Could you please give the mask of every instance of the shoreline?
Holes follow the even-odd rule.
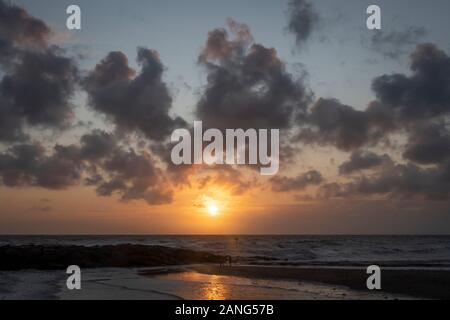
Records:
[[[191,265],[138,268],[90,268],[82,270],[82,290],[67,290],[66,283],[67,276],[64,270],[40,270],[0,271],[0,299],[15,300],[29,299],[36,300],[60,299],[65,300],[126,300],[130,299],[145,300],[173,299],[202,300],[382,300],[449,299],[448,285],[449,273],[422,271],[411,272],[406,270],[382,270],[382,290],[368,290],[365,286],[366,277],[365,270],[349,269],[242,266],[222,267],[215,265],[196,264]],[[430,272],[435,274],[430,282]]]
[[[195,266],[186,266],[182,267],[154,268],[109,268],[87,269],[82,272],[82,290],[68,290],[65,281],[65,273],[61,271],[32,271],[32,270],[0,272],[0,276],[8,280],[2,285],[10,288],[9,292],[2,292],[0,283],[0,300],[150,300],[254,300],[390,300],[412,300],[417,298],[406,295],[377,292],[360,291],[341,286],[310,282],[300,282],[289,280],[270,280],[232,276],[209,275],[195,271]]]
[[[351,289],[363,291],[369,291],[366,286],[366,281],[368,276],[365,269],[361,268],[339,268],[303,267],[267,266],[236,265],[231,267],[221,267],[213,265],[198,265],[194,266],[194,271],[204,274],[215,275],[236,276],[254,279],[285,280],[301,282],[314,282],[334,285],[345,286]],[[450,270],[430,270],[422,269],[418,270],[398,269],[382,269],[381,276],[381,292],[409,295],[416,298],[433,299],[450,299]]]
[[[0,246],[0,274],[18,276],[29,273],[29,279],[23,283],[23,287],[13,286],[16,291],[26,290],[26,282],[35,283],[33,270],[47,271],[48,281],[40,284],[38,280],[35,285],[41,288],[54,285],[53,275],[58,275],[58,280],[66,277],[65,270],[70,265],[77,265],[86,273],[96,274],[103,268],[120,268],[124,271],[139,267],[136,276],[154,279],[160,277],[178,278],[178,273],[189,272],[199,275],[217,276],[246,279],[252,279],[256,282],[264,280],[273,283],[283,281],[299,287],[317,284],[338,287],[343,287],[366,296],[387,294],[412,297],[422,299],[450,299],[450,269],[412,265],[395,266],[374,261],[369,264],[378,264],[381,268],[381,290],[369,291],[366,286],[366,281],[369,276],[366,272],[366,266],[356,265],[298,265],[292,266],[284,265],[228,264],[230,256],[215,255],[209,252],[160,246],[125,244],[121,245],[84,246],[68,245],[40,245]],[[8,294],[14,281],[0,280],[0,293]],[[179,287],[187,286],[186,283],[178,279]],[[117,273],[111,273],[113,283]],[[141,289],[146,287],[143,283]]]

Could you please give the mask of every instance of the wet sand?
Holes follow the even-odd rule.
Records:
[[[404,295],[355,290],[342,286],[310,282],[275,279],[262,279],[225,275],[208,274],[197,272],[191,266],[148,268],[143,269],[125,268],[86,269],[82,273],[82,290],[68,290],[65,283],[66,276],[64,271],[14,271],[0,272],[0,278],[5,279],[0,286],[0,299],[12,300],[47,299],[74,300],[201,300],[339,300],[348,299],[363,300],[412,299]],[[10,289],[5,292],[1,287]]]
[[[156,246],[136,245],[112,245],[85,247],[81,246],[46,246],[25,245],[0,247],[0,298],[11,299],[164,299],[172,298],[187,299],[402,299],[417,298],[450,299],[450,269],[406,269],[382,267],[381,281],[382,291],[369,291],[366,286],[367,275],[365,268],[336,266],[332,267],[311,266],[307,267],[235,265],[231,266],[219,266],[226,261],[226,257],[204,252]],[[65,282],[67,265],[80,265],[83,276],[83,289],[79,292],[68,292]]]
[[[250,278],[280,280],[280,279],[300,282],[304,281],[334,285],[345,286],[352,289],[362,291],[369,291],[366,286],[366,281],[368,277],[364,268],[334,268],[312,267],[286,267],[264,266],[242,266],[222,267],[214,265],[203,265],[194,267],[196,271],[201,273],[213,275],[221,275],[245,277]],[[402,294],[419,298],[438,299],[450,299],[450,270],[419,270],[397,269],[382,269],[381,278],[381,292]]]

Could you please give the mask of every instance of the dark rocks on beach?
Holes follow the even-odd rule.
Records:
[[[156,246],[122,244],[124,245],[86,246],[52,246],[36,245],[14,246],[0,246],[0,270],[19,270],[26,269],[49,270],[64,269],[71,265],[77,265],[82,268],[123,267],[138,267],[163,266],[203,263],[219,263],[224,260],[224,257],[204,252]]]

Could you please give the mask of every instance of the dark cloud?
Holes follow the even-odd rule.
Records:
[[[342,150],[349,151],[359,148],[367,144],[376,142],[383,137],[385,130],[391,126],[389,117],[378,110],[370,108],[365,111],[361,111],[357,110],[352,107],[342,104],[338,100],[320,98],[312,107],[305,121],[306,128],[302,129],[297,137],[300,141],[310,143],[317,143],[323,145],[333,145]]]
[[[81,162],[77,158],[78,153],[76,148],[72,146],[64,146],[56,145],[54,148],[54,152],[50,157],[42,159],[41,163],[36,172],[35,171],[36,179],[36,185],[44,188],[53,189],[63,189],[70,186],[76,185],[82,176],[82,171],[83,167]]]
[[[73,148],[69,147],[55,146],[53,154],[48,156],[44,147],[37,143],[35,144],[22,144],[11,147],[5,152],[0,154],[0,172],[2,183],[9,187],[13,187],[36,186],[51,189],[62,189],[76,184],[79,180],[81,176],[82,170],[81,164],[78,159],[73,157]]]
[[[171,203],[173,195],[162,174],[162,171],[155,166],[155,162],[149,153],[143,152],[139,154],[132,150],[126,151],[122,150],[118,150],[101,163],[101,168],[102,174],[96,182],[98,195],[107,196],[117,193],[121,195],[121,199],[125,201],[141,199],[152,205],[157,205]]]
[[[199,58],[199,64],[207,70],[207,85],[197,105],[196,112],[197,117],[205,122],[205,126],[219,128],[287,128],[292,125],[295,115],[304,113],[311,96],[304,84],[302,77],[295,77],[286,71],[285,65],[278,57],[275,49],[262,46],[253,42],[249,29],[246,25],[229,20],[228,25],[231,32],[235,35],[235,39],[230,39],[226,29],[217,29],[209,33],[207,42]]]
[[[22,144],[13,146],[4,152],[0,154],[0,171],[1,183],[8,187],[22,187],[31,186],[57,190],[80,184],[83,180],[87,185],[95,187],[98,194],[102,196],[120,195],[121,199],[125,201],[142,199],[151,204],[160,204],[172,202],[172,193],[169,182],[165,178],[163,172],[156,167],[156,162],[149,153],[144,151],[138,152],[130,148],[126,150],[119,143],[115,136],[99,130],[95,130],[83,136],[79,145],[72,145],[66,146],[56,145],[50,155],[43,146],[37,143],[33,144]]]
[[[30,16],[25,10],[19,7],[1,0],[0,1],[0,63],[9,63],[8,59],[12,59],[14,54],[22,47],[35,47],[42,48],[47,46],[47,41],[51,31],[49,27],[42,21]]]
[[[173,185],[180,187],[186,186],[191,187],[191,177],[198,171],[199,167],[198,165],[190,164],[186,164],[176,165],[172,162],[171,157],[172,148],[177,143],[170,142],[166,143],[155,143],[150,146],[152,154],[153,154],[159,158],[165,166],[165,171],[166,175]],[[193,154],[193,149],[191,149],[191,154]]]
[[[172,193],[169,183],[165,178],[163,173],[156,165],[156,161],[148,152],[144,151],[137,152],[131,148],[127,149],[119,144],[121,143],[115,135],[99,130],[95,130],[89,134],[84,135],[81,139],[81,144],[77,153],[85,165],[85,181],[88,185],[95,186],[98,194],[102,196],[110,196],[117,193],[123,201],[127,201],[141,199],[145,200],[148,204],[157,205],[171,202],[172,198]]]
[[[171,150],[173,143],[153,145],[151,149],[153,153],[159,157],[165,165],[165,174],[172,184],[178,187],[193,187],[193,182],[197,182],[198,189],[207,189],[218,185],[222,188],[227,189],[232,195],[240,195],[245,193],[251,189],[257,187],[257,182],[252,175],[257,166],[246,165],[244,169],[243,167],[238,168],[228,165],[200,165],[190,164],[174,165],[171,160]]]
[[[378,99],[380,105],[391,110],[398,121],[405,122],[417,121],[447,114],[450,110],[450,57],[443,51],[432,44],[423,44],[418,46],[411,56],[411,67],[412,75],[408,76],[401,74],[383,75],[373,80],[372,88]]]
[[[319,21],[319,17],[313,5],[309,1],[305,0],[289,0],[289,12],[288,10],[289,17],[288,26],[288,30],[295,35],[297,45],[300,46],[307,41],[310,36],[317,26]]]
[[[369,169],[380,166],[387,163],[392,163],[391,159],[388,154],[381,155],[371,152],[356,151],[351,154],[350,159],[339,166],[339,174],[350,174],[356,171],[360,171],[362,170]]]
[[[337,198],[381,196],[390,198],[409,199],[417,199],[440,200],[445,201],[450,200],[450,162],[445,162],[438,166],[430,168],[423,168],[413,164],[400,164],[392,166],[386,166],[378,174],[370,176],[361,176],[348,183],[332,183],[321,186],[318,192],[318,198]]]
[[[347,183],[330,183],[320,186],[318,194],[319,198],[383,197],[407,199],[450,200],[450,137],[447,120],[450,109],[450,59],[446,53],[431,44],[418,45],[411,57],[411,75],[400,74],[384,75],[373,80],[372,88],[377,98],[364,110],[357,110],[352,107],[344,105],[333,99],[320,99],[313,105],[304,122],[300,124],[302,128],[298,137],[301,141],[335,146],[343,151],[354,151],[349,161],[340,166],[340,173],[345,174],[364,169],[377,168],[368,175],[354,177]],[[407,141],[403,155],[404,159],[418,163],[395,164],[387,155],[379,156],[357,150],[365,146],[376,144],[393,132],[406,135]],[[416,165],[425,163],[427,167]]]
[[[268,48],[255,42],[248,26],[228,19],[228,29],[217,29],[210,32],[197,62],[206,70],[207,81],[195,109],[195,115],[204,122],[204,127],[229,128],[275,128],[290,133],[293,128],[301,131],[296,138],[303,142],[334,146],[343,151],[352,152],[350,158],[338,168],[346,182],[322,184],[325,180],[320,172],[313,170],[294,177],[276,176],[269,181],[274,192],[298,191],[318,184],[320,198],[374,196],[450,200],[450,132],[444,123],[450,110],[450,56],[432,44],[419,44],[411,56],[411,74],[385,74],[374,79],[372,88],[377,98],[364,109],[357,109],[333,99],[319,99],[308,109],[313,96],[306,84],[305,74],[290,74],[274,48]],[[116,125],[117,132],[140,133],[152,142],[130,144],[113,134],[98,130],[83,135],[77,144],[65,146],[58,145],[48,150],[37,142],[29,142],[28,129],[66,129],[75,117],[71,100],[79,82],[79,73],[76,62],[61,49],[48,43],[51,29],[43,22],[32,17],[24,9],[0,0],[0,142],[9,143],[9,147],[0,152],[0,183],[8,187],[39,187],[58,190],[83,183],[92,186],[100,196],[118,195],[123,201],[142,199],[151,204],[171,203],[173,196],[172,186],[188,185],[194,173],[201,188],[206,189],[216,184],[229,188],[233,194],[241,194],[255,186],[255,180],[247,180],[246,171],[226,166],[174,166],[170,158],[170,145],[166,139],[175,128],[186,127],[185,120],[171,115],[172,97],[164,77],[165,68],[156,51],[139,47],[137,54],[138,70],[131,69],[127,57],[121,52],[111,52],[83,79],[82,84],[88,95],[90,107]],[[404,31],[374,32],[371,45],[387,57],[399,58],[408,46],[414,45],[425,34],[422,28],[410,28]],[[303,0],[291,0],[289,4],[289,31],[293,33],[299,46],[305,43],[318,24],[318,17],[311,3]],[[407,139],[403,157],[412,163],[394,164],[389,156],[360,151],[363,147],[377,144],[392,132],[405,133]],[[285,164],[298,153],[297,145],[292,146],[281,140],[281,158]],[[377,168],[356,178],[354,173]],[[145,150],[150,144],[152,153]]]
[[[388,32],[381,30],[376,30],[372,32],[372,36],[370,40],[370,49],[381,54],[385,57],[393,59],[398,59],[406,53],[408,49],[415,45],[417,45],[421,40],[427,33],[426,29],[422,27],[409,27],[404,30],[399,31],[395,30]]]
[[[243,23],[239,23],[228,17],[227,22],[228,28],[235,37],[235,39],[229,39],[229,35],[226,29],[216,29],[210,32],[209,32],[205,47],[203,49],[199,57],[199,62],[202,63],[207,64],[211,61],[226,61],[235,55],[237,59],[239,56],[244,55],[246,50],[250,47],[253,41],[253,37],[248,26]]]
[[[313,170],[307,172],[296,177],[275,176],[269,180],[272,186],[272,190],[276,192],[285,192],[302,190],[311,185],[316,185],[321,184],[324,180],[320,172]]]
[[[0,94],[0,142],[7,142],[22,141],[26,139],[26,135],[23,130],[23,121],[19,114],[15,111],[12,105]]]
[[[128,131],[139,131],[145,134],[147,138],[157,140],[165,138],[176,128],[186,126],[182,118],[172,118],[169,113],[172,101],[167,85],[162,79],[164,68],[156,51],[139,47],[137,60],[142,69],[136,77],[134,70],[129,67],[127,58],[122,52],[110,52],[89,74],[84,82],[84,86],[89,96],[90,105],[93,109],[106,115],[121,129]]]
[[[409,138],[403,157],[414,162],[424,164],[438,164],[450,158],[450,133],[446,126],[441,124],[434,124],[432,125],[427,125],[416,128],[409,133]]]
[[[373,79],[372,88],[378,99],[371,102],[365,110],[358,110],[350,106],[345,105],[334,99],[326,99],[320,98],[312,107],[307,115],[300,120],[301,130],[296,139],[306,143],[317,143],[323,145],[332,145],[343,151],[352,151],[367,145],[374,145],[388,137],[389,133],[405,131],[413,136],[410,140],[420,141],[419,135],[416,131],[430,121],[444,121],[450,110],[450,57],[444,52],[432,44],[422,44],[417,47],[411,56],[411,75],[400,74],[384,75]],[[406,157],[414,160],[413,150],[405,152]],[[445,153],[447,149],[443,146],[441,151]],[[413,141],[408,148],[413,147]],[[442,142],[446,141],[444,136]],[[425,133],[422,129],[420,133]]]
[[[0,0],[0,65],[3,77],[0,82],[0,141],[9,142],[24,140],[26,136],[25,131],[26,126],[36,126],[44,128],[60,129],[68,126],[73,118],[73,107],[70,102],[78,80],[78,70],[74,60],[65,56],[65,51],[55,46],[49,46],[47,41],[51,31],[45,23],[31,16],[23,9]]]
[[[105,132],[101,130],[94,130],[92,133],[86,134],[81,137],[81,144],[80,157],[83,159],[94,160],[103,158],[109,155],[118,148],[117,143],[118,143],[116,137],[112,134]]]
[[[6,74],[0,83],[0,92],[6,104],[11,104],[11,112],[25,120],[29,125],[40,125],[46,127],[64,127],[68,125],[73,117],[72,107],[70,100],[74,92],[75,86],[77,79],[77,69],[75,63],[69,58],[63,56],[63,52],[55,48],[51,48],[42,52],[38,51],[34,52],[24,52],[21,57],[21,61],[13,65],[11,73]]]

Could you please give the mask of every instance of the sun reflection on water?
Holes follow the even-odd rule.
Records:
[[[193,272],[182,272],[178,273],[169,273],[156,276],[160,279],[167,279],[189,283],[196,284],[196,288],[194,291],[186,292],[172,292],[175,294],[195,300],[226,300],[231,298],[232,292],[232,286],[227,282],[226,277],[218,275],[210,275]]]
[[[211,275],[210,277],[210,281],[209,283],[205,283],[200,294],[202,296],[201,299],[210,300],[226,300],[227,298],[229,289],[227,285],[224,284],[219,282],[220,277],[215,275]]]

